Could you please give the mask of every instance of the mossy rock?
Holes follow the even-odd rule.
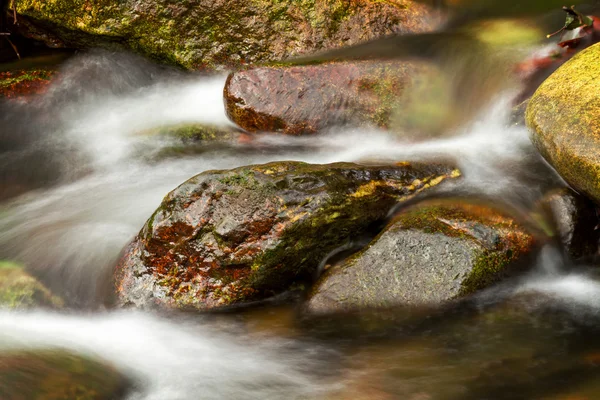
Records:
[[[279,60],[298,54],[355,43],[395,33],[423,32],[432,29],[432,8],[410,0],[359,0],[350,2],[335,0],[250,0],[158,0],[127,1],[97,0],[92,2],[81,0],[12,0],[10,8],[17,12],[17,26],[24,35],[43,41],[52,47],[90,48],[95,47],[130,49],[158,60],[191,69],[214,68],[222,65],[237,66],[249,63]]]
[[[48,288],[47,288],[34,277],[25,271],[25,269],[20,265],[12,262],[0,261],[0,307],[22,309],[38,307],[61,308],[64,304],[63,300],[52,294]]]
[[[167,195],[158,209],[126,250],[116,269],[116,286],[120,304],[130,304],[142,307],[156,306],[205,309],[243,304],[268,298],[312,278],[322,259],[330,252],[367,231],[373,224],[383,220],[393,206],[460,174],[450,166],[402,163],[395,166],[368,166],[349,163],[314,165],[298,162],[277,162],[243,167],[225,171],[208,171],[192,178]]]
[[[600,203],[600,44],[596,44],[576,55],[556,71],[540,86],[531,99],[527,108],[526,121],[531,133],[531,139],[542,155],[574,189],[591,197],[596,203]]]
[[[128,385],[127,379],[113,367],[93,359],[58,349],[54,350],[11,350],[0,353],[0,398],[7,400],[115,400],[123,398]]]
[[[496,208],[475,202],[446,199],[426,202],[410,208],[394,218],[384,230],[368,246],[339,265],[334,266],[325,271],[311,291],[306,308],[309,313],[318,314],[352,311],[364,308],[405,306],[426,306],[443,304],[451,300],[470,295],[499,281],[522,267],[518,262],[531,253],[535,243],[533,235],[525,230],[517,221]]]

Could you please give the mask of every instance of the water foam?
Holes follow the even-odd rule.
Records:
[[[326,351],[305,343],[300,351],[298,346],[292,348],[283,340],[252,338],[239,333],[234,336],[190,320],[169,321],[152,315],[125,311],[88,316],[63,315],[46,312],[21,313],[0,311],[0,348],[65,348],[100,358],[110,362],[123,372],[134,378],[138,389],[129,396],[128,400],[256,399],[297,399],[316,396],[328,387],[306,371],[318,366],[317,359],[309,353]]]

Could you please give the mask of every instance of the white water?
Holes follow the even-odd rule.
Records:
[[[140,149],[152,152],[166,145],[156,138],[137,135],[140,131],[167,124],[191,123],[228,124],[221,101],[224,78],[183,77],[159,71],[150,77],[143,67],[125,60],[120,70],[110,66],[118,59],[97,55],[74,62],[71,74],[67,68],[62,82],[41,99],[42,111],[56,102],[60,107],[52,109],[58,121],[47,137],[58,135],[86,155],[84,164],[69,167],[92,169],[90,174],[73,182],[21,196],[0,209],[0,248],[2,257],[22,261],[78,304],[94,307],[103,296],[110,278],[110,270],[124,245],[134,236],[168,192],[193,175],[209,169],[220,169],[278,160],[298,160],[316,163],[343,161],[402,160],[455,161],[465,175],[461,188],[507,199],[530,202],[541,194],[537,171],[525,171],[529,182],[523,182],[524,163],[534,154],[525,129],[507,126],[509,102],[503,98],[479,120],[452,137],[420,143],[410,143],[386,133],[374,130],[337,131],[325,136],[302,138],[262,136],[250,145],[232,144],[230,148],[215,150],[196,157],[163,160],[151,165],[138,157]],[[94,315],[62,315],[40,311],[33,313],[0,313],[0,344],[13,347],[60,346],[100,356],[137,378],[144,390],[133,394],[132,400],[283,398],[315,397],[327,388],[315,375],[319,362],[309,353],[321,351],[307,344],[304,351],[290,351],[290,342],[217,332],[218,327],[201,321],[167,320],[154,315],[120,311]],[[600,288],[581,276],[571,276],[567,279],[545,275],[525,283],[522,288],[560,293],[577,301],[600,306]],[[108,69],[102,73],[111,79],[87,89],[79,70]]]
[[[333,387],[320,382],[313,370],[318,364],[316,354],[327,354],[325,350],[304,343],[303,350],[294,349],[283,340],[253,338],[243,334],[227,332],[218,332],[215,328],[184,320],[170,321],[148,314],[121,311],[108,314],[84,316],[62,315],[45,312],[22,313],[0,312],[0,348],[44,348],[53,347],[66,348],[108,361],[127,374],[135,379],[137,389],[129,396],[129,400],[240,399],[296,399],[316,396]],[[311,367],[313,375],[308,375]]]

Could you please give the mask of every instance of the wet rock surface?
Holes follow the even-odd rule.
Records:
[[[596,44],[576,55],[550,76],[539,88],[531,99],[527,108],[526,119],[531,132],[531,139],[544,157],[571,186],[578,191],[591,197],[596,203],[600,202],[600,124],[600,44]]]
[[[345,124],[357,126],[366,125],[388,128],[398,99],[406,92],[410,90],[412,79],[423,69],[424,64],[405,62],[354,62],[352,63],[333,63],[322,65],[295,67],[263,67],[232,73],[228,78],[224,91],[226,111],[231,120],[245,130],[251,132],[275,132],[294,135],[315,133],[328,127]]]
[[[543,200],[544,204],[548,207],[554,217],[559,236],[566,252],[575,260],[583,258],[590,258],[598,255],[600,236],[598,209],[592,201],[568,188],[562,188],[554,191],[546,195]]]
[[[54,308],[61,308],[64,304],[63,300],[56,296],[47,288],[33,276],[26,272],[24,268],[20,265],[12,262],[0,261],[0,308],[21,309],[27,309],[35,307]]]
[[[399,306],[403,305],[418,306],[438,305],[454,299],[472,294],[495,283],[520,269],[518,261],[528,255],[534,247],[535,238],[514,220],[499,210],[482,204],[460,201],[438,200],[424,203],[408,210],[395,217],[381,234],[366,248],[342,263],[325,271],[311,291],[306,307],[307,311],[314,314],[348,311],[364,308]]]
[[[345,2],[328,0],[278,1],[253,0],[249,1],[162,0],[158,1],[132,0],[117,2],[106,0],[92,2],[70,1],[15,0],[13,6],[17,14],[17,27],[23,35],[45,42],[52,47],[88,48],[92,47],[127,48],[162,61],[196,69],[283,59],[297,54],[346,45],[394,33],[420,32],[432,29],[431,10],[424,5],[407,0],[376,1],[364,0]]]
[[[62,350],[52,350],[22,351],[14,350],[0,353],[0,398],[8,400],[27,400],[31,399],[44,400],[73,399],[92,400],[117,400],[123,398],[128,385],[126,378],[113,368],[98,361]]]
[[[116,287],[120,305],[153,306],[205,309],[245,303],[264,299],[287,290],[291,284],[311,279],[325,255],[359,235],[384,218],[392,206],[459,174],[457,170],[444,165],[404,164],[396,166],[369,166],[347,163],[316,165],[297,162],[277,162],[268,164],[243,167],[226,171],[207,171],[189,180],[167,195],[161,205],[127,249],[116,269]]]

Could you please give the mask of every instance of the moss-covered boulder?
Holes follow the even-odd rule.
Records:
[[[327,269],[312,289],[307,304],[307,311],[314,314],[351,311],[363,308],[403,306],[425,306],[442,304],[450,300],[466,296],[495,283],[521,267],[517,262],[530,253],[534,246],[534,237],[513,219],[497,209],[482,204],[466,202],[461,200],[441,200],[428,202],[415,206],[395,217],[381,234],[373,240],[369,246],[340,264]]]
[[[16,263],[4,261],[0,261],[0,308],[13,308],[20,309],[25,308],[42,307],[59,308],[63,306],[63,300],[56,296],[33,276],[26,272],[22,266]]]
[[[233,127],[224,127],[211,125],[195,124],[177,124],[162,126],[144,131],[138,133],[142,135],[157,136],[167,138],[176,139],[185,143],[223,141],[229,141],[237,139],[240,131]]]
[[[23,34],[44,41],[53,47],[86,48],[90,47],[127,48],[162,61],[193,69],[282,59],[296,54],[355,43],[388,34],[425,31],[431,28],[430,8],[410,0],[362,0],[350,1],[328,0],[249,0],[136,0],[116,1],[108,0],[11,0],[10,14],[15,10],[17,14],[17,26]]]
[[[207,309],[261,300],[287,290],[293,284],[311,278],[326,255],[384,218],[391,207],[450,178],[459,177],[458,171],[444,165],[407,164],[392,166],[368,166],[346,163],[315,165],[298,162],[276,162],[267,164],[242,167],[225,171],[207,171],[192,178],[167,195],[161,205],[126,250],[116,269],[116,286],[120,304]]]
[[[600,203],[600,44],[596,44],[576,55],[556,71],[540,86],[531,99],[527,108],[526,118],[533,142],[544,157],[570,185],[578,191],[590,196],[596,203]]]
[[[73,354],[64,350],[19,350],[0,352],[0,398],[10,400],[117,400],[123,398],[128,385],[127,379],[113,367],[104,363],[79,355]]]
[[[10,71],[0,72],[0,99],[5,98],[21,98],[29,95],[40,94],[46,91],[52,79],[56,73],[53,71],[42,69],[38,69],[34,70],[30,70]]]
[[[410,91],[412,80],[424,67],[424,63],[406,62],[346,62],[321,65],[282,67],[263,67],[232,73],[228,78],[224,91],[224,95],[227,114],[233,122],[249,132],[263,131],[284,133],[293,135],[314,133],[330,126],[348,124],[359,126],[367,124],[384,128],[389,127],[393,111],[399,98],[405,93]]]

